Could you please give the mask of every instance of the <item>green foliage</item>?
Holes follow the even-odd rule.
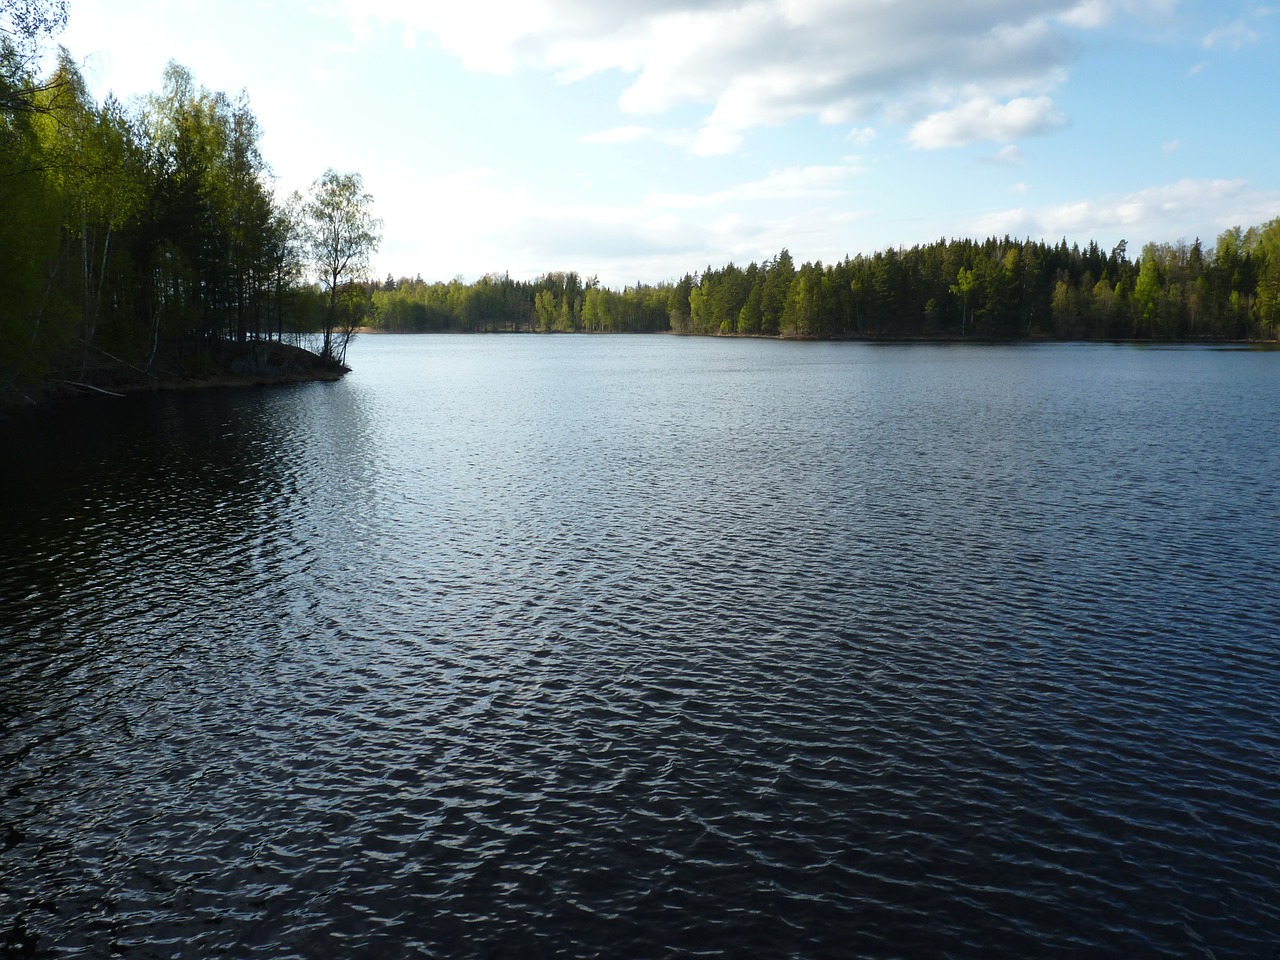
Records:
[[[42,40],[56,36],[67,24],[67,0],[0,0],[0,116],[34,112],[40,109],[35,98],[49,87],[35,76],[34,65],[39,57]]]
[[[760,333],[767,335],[776,335],[780,333],[783,313],[790,294],[790,287],[795,275],[794,265],[789,252],[785,247],[775,259],[766,264],[761,294],[761,318]]]
[[[402,278],[373,292],[378,315],[373,323],[380,329],[397,332],[653,332],[669,329],[669,308],[676,285],[654,286],[639,284],[619,292],[604,288],[591,279],[584,285],[576,273],[550,273],[531,281],[515,281],[508,275],[489,274],[470,286],[458,277],[448,283],[426,283],[420,278]]]
[[[948,287],[951,293],[962,298],[961,317],[961,335],[963,336],[968,318],[969,298],[977,286],[977,276],[974,270],[962,267],[958,270],[956,283]]]
[[[457,278],[447,284],[404,279],[383,285],[374,295],[383,329],[425,331],[642,332],[668,330],[679,334],[770,336],[806,338],[1035,337],[1074,339],[1275,337],[1280,329],[1280,223],[1279,219],[1256,229],[1227,231],[1211,255],[1199,244],[1149,244],[1138,261],[1129,261],[1123,240],[1108,255],[1092,242],[1087,248],[1005,238],[953,240],[851,258],[833,264],[805,263],[797,267],[786,249],[760,265],[713,267],[675,282],[613,291],[571,274],[553,273],[524,283],[492,274],[470,285]]]
[[[3,293],[0,297],[0,388],[20,389],[22,384],[39,379],[45,374],[50,343],[65,345],[66,333],[50,322],[49,265],[56,262],[58,251],[58,214],[55,196],[48,190],[42,172],[44,152],[27,116],[0,115],[0,211],[0,273],[4,278]]]
[[[234,100],[198,86],[185,68],[172,63],[166,68],[162,91],[129,111],[113,99],[95,104],[70,54],[60,49],[51,73],[41,80],[28,71],[33,43],[65,20],[65,4],[32,2],[0,5],[0,263],[4,263],[5,295],[0,300],[0,400],[10,401],[47,376],[90,380],[94,369],[118,364],[158,375],[163,363],[190,363],[198,353],[219,340],[285,336],[291,329],[349,330],[367,319],[374,307],[353,269],[364,262],[355,256],[335,275],[326,311],[317,312],[302,286],[303,200],[296,196],[278,204],[259,147],[261,131],[244,94]],[[20,22],[29,32],[20,44],[11,28]]]
[[[342,362],[353,330],[363,322],[373,309],[372,301],[365,307],[363,294],[355,295],[367,282],[370,255],[378,247],[381,222],[371,212],[373,197],[364,190],[360,174],[340,174],[331,169],[313,184],[310,197],[303,209],[303,234],[312,269],[328,300],[321,351],[322,356]]]
[[[1258,228],[1252,243],[1252,255],[1256,265],[1256,296],[1253,306],[1254,314],[1262,337],[1275,338],[1280,331],[1280,217]]]

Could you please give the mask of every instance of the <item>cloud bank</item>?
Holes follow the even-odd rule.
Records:
[[[963,4],[942,0],[889,3],[880,0],[633,0],[626,4],[603,4],[595,0],[476,0],[463,4],[419,4],[414,0],[338,0],[360,30],[377,24],[398,26],[413,45],[422,39],[457,56],[471,70],[503,73],[521,69],[549,71],[566,83],[614,70],[630,79],[619,100],[621,110],[638,117],[654,117],[690,104],[707,110],[690,146],[697,154],[721,154],[736,150],[750,130],[804,118],[853,127],[881,114],[909,125],[911,144],[927,150],[1048,133],[1066,123],[1050,96],[1080,51],[1079,31],[1100,29],[1118,18],[1168,13],[1176,0],[983,0]]]
[[[1087,238],[1111,242],[1126,239],[1139,242],[1195,239],[1191,232],[1207,226],[1221,233],[1234,225],[1253,226],[1273,218],[1280,207],[1280,192],[1254,189],[1244,179],[1184,179],[1168,184],[1159,185],[1126,194],[1051,205],[1035,210],[1020,208],[1003,211],[979,219],[973,226],[975,236],[1005,235],[1051,239],[1059,237]],[[1211,245],[1216,236],[1200,237]]]

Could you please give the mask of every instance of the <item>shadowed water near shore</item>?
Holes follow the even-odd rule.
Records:
[[[0,941],[19,956],[374,955],[401,956],[1260,956],[1279,935],[1280,846],[1275,839],[1280,541],[1274,354],[1104,347],[883,346],[636,338],[376,338],[359,340],[342,382],[92,400],[0,426],[24,460],[0,485],[8,510],[0,522],[0,917]]]

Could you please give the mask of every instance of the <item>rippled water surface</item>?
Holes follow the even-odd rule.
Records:
[[[627,337],[380,337],[358,341],[345,382],[260,391],[211,391],[79,404],[0,422],[0,954],[42,957],[687,957],[1274,957],[1280,918],[1280,353],[1097,346],[885,346]]]

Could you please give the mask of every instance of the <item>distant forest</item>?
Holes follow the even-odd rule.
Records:
[[[575,273],[550,273],[529,282],[491,273],[473,284],[388,277],[373,294],[374,326],[389,331],[675,332],[680,334],[816,338],[1141,339],[1275,339],[1280,321],[1280,222],[1280,218],[1258,227],[1228,230],[1209,251],[1201,243],[1147,244],[1137,259],[1129,259],[1124,240],[1111,250],[1017,239],[950,240],[847,258],[837,263],[807,262],[797,267],[787,249],[763,263],[707,269],[674,282],[610,290]]]

